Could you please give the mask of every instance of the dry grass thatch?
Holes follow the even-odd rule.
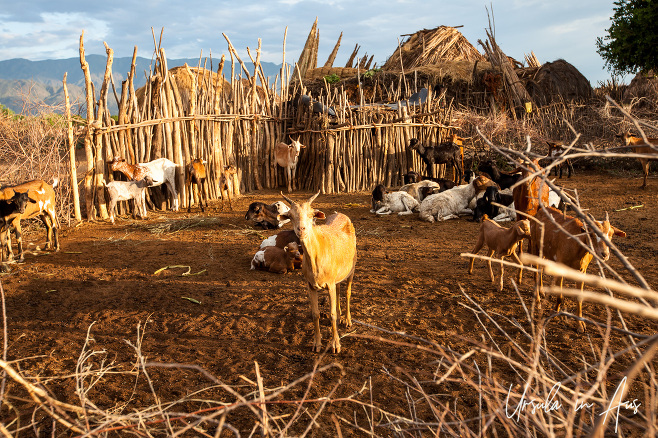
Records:
[[[183,107],[188,108],[194,79],[196,77],[199,90],[207,91],[209,85],[211,84],[216,87],[220,87],[226,96],[231,93],[231,84],[220,75],[207,69],[194,67],[189,67],[185,65],[169,68],[169,75],[175,79],[177,87],[183,103]],[[146,85],[135,91],[138,102],[141,107],[143,101]]]
[[[623,97],[623,102],[631,102],[636,101],[640,106],[655,103],[658,99],[658,77],[653,70],[646,73],[639,72],[631,81],[628,87],[625,91]]]
[[[592,95],[593,91],[589,81],[572,65],[563,59],[559,59],[555,61],[543,64],[539,69],[529,69],[522,76],[527,80],[526,88],[534,101],[540,105],[546,104],[560,100],[568,101],[589,99]]]
[[[305,78],[307,80],[312,80],[321,79],[326,76],[334,74],[341,78],[353,77],[357,75],[358,69],[356,68],[323,66],[325,67],[309,69],[306,71]]]
[[[382,69],[389,71],[400,71],[403,67],[405,70],[430,65],[434,65],[447,60],[456,61],[477,61],[484,60],[483,56],[455,27],[440,26],[429,30],[425,29],[412,34],[387,60]]]

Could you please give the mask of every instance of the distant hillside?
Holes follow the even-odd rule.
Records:
[[[67,83],[72,104],[77,100],[84,105],[84,77],[80,64],[79,58],[73,58],[58,60],[31,61],[17,58],[8,60],[0,61],[0,103],[18,113],[22,112],[26,95],[33,102],[43,102],[50,105],[64,105],[64,96],[62,84],[64,73],[68,72]],[[90,67],[91,78],[98,91],[101,86],[106,64],[106,57],[102,55],[87,55],[86,59]],[[125,80],[130,69],[132,57],[114,58],[112,68],[115,85],[120,93],[121,81]],[[143,86],[151,66],[151,59],[138,57],[136,63],[136,88]],[[191,66],[197,66],[199,58],[168,59],[168,68],[182,65],[186,63]],[[279,73],[281,65],[264,62],[262,64],[265,75],[273,77]],[[108,102],[113,115],[118,111],[115,99],[110,95]],[[223,74],[230,74],[230,62],[224,66]],[[212,70],[216,70],[219,60],[213,60]],[[72,108],[74,113],[78,112],[77,108]],[[210,69],[210,60],[206,65]]]

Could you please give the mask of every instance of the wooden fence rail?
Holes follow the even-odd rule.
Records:
[[[118,117],[110,117],[107,101],[110,87],[116,91],[111,72],[113,52],[107,45],[107,64],[98,102],[93,101],[95,86],[91,81],[84,55],[83,36],[80,40],[80,58],[86,81],[88,110],[85,143],[88,170],[84,187],[87,219],[108,217],[102,183],[117,176],[108,171],[106,163],[116,156],[124,157],[129,163],[145,162],[164,157],[176,163],[180,207],[187,207],[190,198],[184,183],[184,166],[196,157],[207,161],[209,194],[212,200],[220,197],[219,182],[224,165],[234,164],[239,170],[230,188],[234,194],[284,186],[283,171],[277,166],[274,157],[274,146],[281,141],[289,143],[291,138],[298,138],[306,147],[300,155],[295,186],[303,190],[329,193],[371,190],[375,184],[400,185],[403,174],[410,170],[420,171],[420,159],[406,147],[413,136],[433,144],[440,142],[451,130],[452,107],[443,96],[431,96],[421,105],[399,105],[398,109],[372,104],[352,106],[344,90],[329,89],[317,96],[310,96],[312,101],[333,109],[336,115],[313,112],[314,105],[304,105],[298,97],[306,93],[301,78],[291,82],[279,80],[290,77],[289,66],[284,67],[271,86],[260,66],[260,49],[253,63],[253,70],[249,72],[228,40],[231,58],[231,76],[227,81],[222,75],[225,58],[221,58],[217,74],[206,68],[185,66],[168,69],[164,49],[159,46],[145,86],[138,90],[134,89],[136,47],[131,69],[120,88],[120,94],[113,93],[119,107]],[[164,207],[167,198],[156,193],[154,201]]]

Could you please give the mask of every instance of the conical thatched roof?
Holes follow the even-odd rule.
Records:
[[[433,65],[448,61],[460,61],[464,60],[473,62],[485,60],[481,53],[454,27],[441,26],[429,30],[425,29],[410,35],[408,39],[397,48],[384,65],[381,70],[390,71],[399,71],[403,68],[408,70],[423,66]]]
[[[540,105],[547,104],[556,100],[563,100],[567,101],[589,99],[592,95],[592,88],[589,82],[573,65],[562,59],[559,59],[553,62],[547,62],[540,67],[531,78],[526,75],[522,75],[527,80],[526,87],[529,93],[535,102]]]
[[[626,102],[630,102],[634,100],[639,100],[638,104],[641,106],[645,104],[658,101],[658,76],[654,71],[650,71],[647,73],[639,72],[631,81],[623,96],[623,100]]]

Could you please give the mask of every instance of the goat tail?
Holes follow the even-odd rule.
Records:
[[[58,177],[54,177],[53,180],[52,187],[54,188],[58,185],[59,181],[59,178]]]

